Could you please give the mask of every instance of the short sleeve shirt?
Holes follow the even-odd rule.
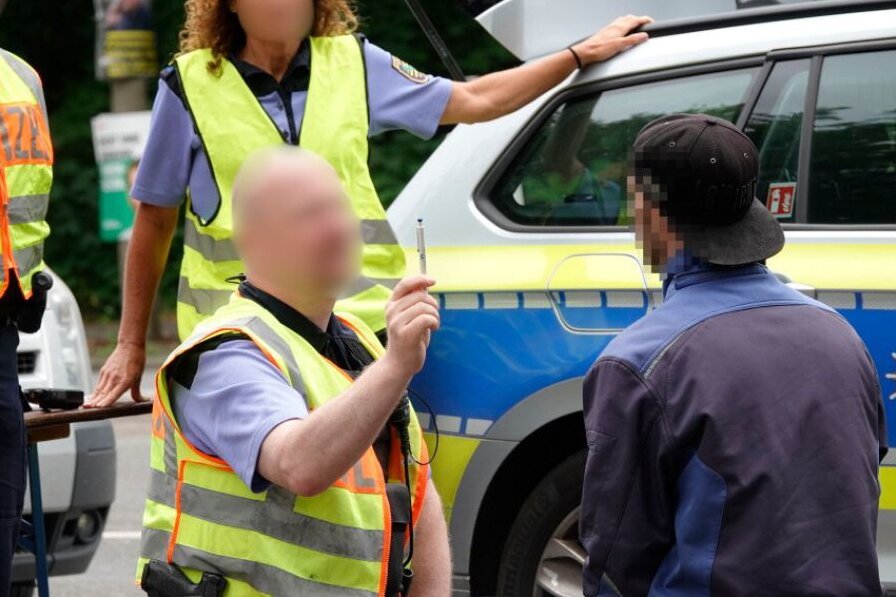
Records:
[[[133,197],[142,202],[165,207],[179,206],[189,189],[193,210],[202,218],[209,218],[215,213],[220,197],[212,176],[208,160],[183,99],[176,72],[170,65],[162,73],[153,109],[150,131],[132,192]],[[362,42],[366,66],[370,137],[389,130],[403,129],[423,138],[429,138],[435,133],[451,93],[452,85],[450,80],[423,74],[363,38]],[[311,61],[310,45],[306,42],[299,50],[282,80],[278,82],[271,75],[233,56],[229,58],[280,131],[285,142],[296,144],[299,138],[306,100]]]

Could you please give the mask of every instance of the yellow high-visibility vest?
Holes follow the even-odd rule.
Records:
[[[234,287],[228,279],[244,272],[232,241],[232,219],[231,202],[233,181],[244,160],[255,150],[284,143],[282,135],[232,64],[224,59],[220,75],[210,73],[207,66],[212,57],[210,50],[196,50],[179,57],[174,61],[188,107],[206,153],[221,200],[217,212],[207,221],[197,216],[188,197],[184,237],[185,243],[178,298],[178,327],[181,338],[186,337],[200,321],[225,304]],[[356,36],[310,37],[311,75],[298,145],[324,157],[334,166],[361,221],[364,244],[361,276],[336,308],[356,314],[377,332],[385,328],[384,306],[391,293],[390,287],[405,273],[405,257],[389,224],[367,169],[369,124],[364,57],[362,48]]]
[[[50,230],[45,220],[53,176],[53,152],[40,79],[27,63],[10,52],[0,49],[0,147],[0,224],[0,256],[2,260],[0,271],[0,297],[6,290],[9,283],[7,272],[14,269],[24,296],[30,299],[33,275],[44,268],[43,257],[44,241]]]
[[[391,517],[385,489],[386,478],[372,446],[342,478],[324,492],[313,497],[301,497],[275,486],[261,493],[253,493],[224,461],[199,451],[182,434],[170,404],[167,369],[174,360],[212,337],[239,333],[255,343],[297,392],[296,400],[304,399],[310,411],[318,408],[351,386],[351,378],[256,302],[234,293],[230,303],[204,322],[168,359],[156,377],[157,396],[153,408],[150,480],[144,515],[137,579],[149,559],[172,562],[196,582],[203,571],[220,574],[227,578],[226,597],[315,595],[384,596],[391,539]],[[408,480],[412,491],[412,520],[415,525],[421,512],[429,476],[428,466],[411,463]],[[384,351],[374,333],[360,319],[348,314],[338,314],[341,320],[355,331],[365,348],[375,357]],[[419,462],[429,462],[418,419],[413,413],[409,431],[414,455]],[[404,482],[404,469],[394,432],[388,482]]]

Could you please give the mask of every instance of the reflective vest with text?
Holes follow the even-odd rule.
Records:
[[[15,271],[24,297],[30,299],[33,275],[43,269],[44,241],[49,234],[49,226],[45,220],[53,177],[53,152],[40,79],[30,66],[10,52],[0,49],[0,178],[0,254],[2,261],[0,272],[0,297],[6,292],[9,282],[7,271]]]

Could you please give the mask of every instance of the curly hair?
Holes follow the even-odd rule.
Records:
[[[222,58],[231,52],[237,51],[245,44],[246,36],[236,14],[230,10],[229,0],[185,0],[186,17],[184,26],[179,35],[179,55],[198,49],[211,49],[214,58],[208,64],[208,68],[211,73],[220,75]],[[313,36],[335,36],[354,32],[358,26],[358,19],[355,8],[355,0],[314,0],[314,13]]]

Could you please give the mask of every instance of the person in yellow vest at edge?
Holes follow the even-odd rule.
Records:
[[[44,272],[43,253],[44,241],[49,234],[49,227],[45,220],[53,176],[53,153],[43,92],[39,76],[26,62],[8,51],[0,49],[0,203],[0,254],[2,261],[0,272],[0,597],[5,597],[10,591],[12,562],[18,538],[26,484],[26,434],[18,381],[17,352],[20,331],[33,333],[39,328],[52,279]],[[6,2],[0,1],[0,12]]]
[[[646,17],[624,16],[582,42],[525,65],[461,83],[426,75],[354,33],[358,23],[351,0],[188,0],[179,56],[163,71],[153,110],[152,126],[132,194],[139,202],[125,269],[123,310],[117,346],[100,371],[95,391],[87,406],[108,406],[129,389],[134,400],[140,400],[140,379],[144,369],[146,332],[154,298],[177,223],[180,203],[186,195],[184,250],[177,307],[180,338],[227,300],[233,286],[227,280],[242,270],[232,244],[230,196],[234,173],[248,154],[259,148],[282,143],[297,145],[320,154],[335,167],[345,185],[364,230],[363,268],[339,306],[364,319],[377,333],[384,331],[383,305],[405,269],[404,258],[367,171],[368,136],[399,128],[428,139],[440,124],[471,123],[493,119],[520,108],[564,80],[576,68],[605,60],[645,40],[647,34],[631,32],[652,20]]]
[[[426,597],[449,597],[451,568],[446,527],[439,498],[430,482],[427,451],[417,419],[406,399],[406,385],[423,364],[430,336],[439,326],[438,302],[426,292],[435,281],[420,275],[399,281],[384,307],[389,343],[385,350],[370,327],[356,315],[335,310],[337,298],[357,277],[362,230],[336,171],[323,158],[297,147],[264,148],[249,158],[235,179],[233,201],[235,246],[245,265],[245,277],[226,305],[201,323],[167,360],[157,375],[153,420],[150,475],[137,574],[142,587],[153,597],[174,595],[279,596],[321,595],[369,597],[403,595]],[[402,427],[411,458],[403,459]],[[399,426],[394,414],[403,415],[406,427]]]

